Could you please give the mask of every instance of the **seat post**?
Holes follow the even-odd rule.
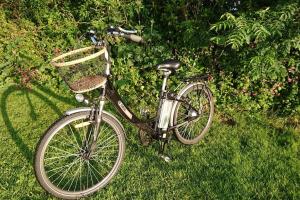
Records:
[[[164,78],[163,76],[163,79],[162,88],[161,92],[164,93],[162,92],[166,92],[167,82],[167,80],[169,76],[171,73],[171,71],[169,70],[165,71],[163,73]]]

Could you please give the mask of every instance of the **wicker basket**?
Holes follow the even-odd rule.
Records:
[[[105,47],[100,48],[93,46],[77,49],[61,55],[52,59],[51,64],[56,67],[58,67],[59,72],[63,79],[74,93],[82,93],[90,91],[100,87],[104,85],[107,80],[105,76],[103,76],[104,68],[107,63],[104,58],[104,55],[106,51]]]

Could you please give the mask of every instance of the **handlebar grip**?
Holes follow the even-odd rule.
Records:
[[[132,34],[124,36],[124,37],[128,39],[129,39],[134,42],[140,43],[144,43],[144,41],[142,37],[137,35]]]

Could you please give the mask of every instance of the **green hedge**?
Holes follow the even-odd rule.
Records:
[[[65,0],[20,0],[12,2],[8,0],[4,0],[0,5],[0,82],[4,84],[10,82],[17,82],[21,84],[26,84],[32,79],[48,82],[53,86],[62,87],[62,81],[49,63],[55,52],[63,52],[82,45],[78,42],[85,31],[91,28],[104,31],[109,25],[119,25],[129,28],[136,28],[148,42],[148,46],[139,46],[127,43],[123,40],[110,40],[113,45],[114,67],[115,83],[121,93],[125,95],[134,90],[136,95],[131,93],[127,98],[127,102],[135,102],[139,99],[143,99],[141,106],[155,105],[155,101],[161,82],[155,70],[155,65],[165,59],[174,58],[181,60],[183,66],[172,80],[173,87],[180,83],[180,78],[197,73],[209,73],[212,78],[210,84],[216,97],[217,104],[222,107],[230,107],[235,104],[244,109],[252,110],[263,109],[275,109],[283,113],[300,112],[299,73],[300,34],[299,25],[300,18],[299,5],[289,1],[272,1],[266,0],[257,2],[243,1],[235,6],[238,1],[182,0],[153,1],[145,0],[110,0],[106,1],[96,0],[77,1]],[[100,31],[100,35],[105,36],[104,32]]]

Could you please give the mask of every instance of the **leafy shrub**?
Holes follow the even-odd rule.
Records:
[[[198,73],[209,73],[212,78],[211,87],[216,97],[218,106],[225,106],[236,104],[249,110],[277,108],[290,112],[299,106],[299,32],[299,6],[291,1],[275,0],[277,1],[265,0],[257,2],[249,1],[239,1],[181,0],[152,1],[144,0],[110,0],[106,1],[94,0],[65,1],[39,0],[21,0],[15,1],[3,0],[0,4],[0,21],[1,27],[0,40],[1,44],[0,49],[0,79],[1,83],[16,81],[20,83],[27,83],[33,76],[60,88],[61,80],[49,62],[54,55],[80,46],[81,36],[90,28],[104,30],[110,25],[120,25],[126,28],[136,28],[148,42],[148,46],[138,46],[134,44],[125,44],[124,40],[107,38],[113,46],[112,51],[114,66],[113,71],[116,85],[120,93],[127,96],[126,100],[134,104],[139,100],[140,104],[146,107],[155,107],[161,80],[155,69],[155,65],[167,58],[176,58],[182,62],[182,67],[170,81],[175,89],[180,83],[180,78]],[[104,31],[99,37],[105,37]]]
[[[211,26],[210,30],[219,34],[210,40],[217,45],[216,51],[219,56],[219,62],[224,63],[222,66],[225,74],[233,74],[234,79],[231,83],[242,86],[241,95],[245,95],[244,91],[248,90],[253,98],[258,104],[260,108],[269,108],[273,105],[280,107],[288,111],[292,111],[299,102],[299,88],[298,83],[300,75],[300,61],[299,57],[300,53],[300,37],[299,23],[300,19],[299,12],[300,10],[297,4],[289,4],[274,10],[269,9],[269,8],[252,13],[244,13],[239,16],[235,16],[230,13],[226,13],[220,17],[221,21],[216,23]],[[245,75],[251,84],[244,85],[242,79]]]

